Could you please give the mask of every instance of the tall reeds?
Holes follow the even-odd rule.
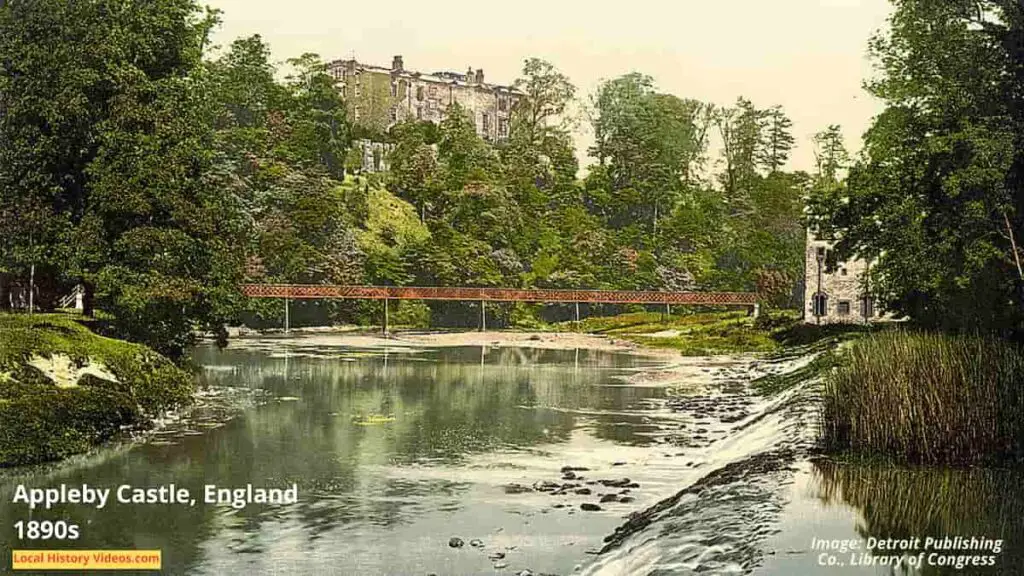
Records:
[[[1024,460],[1024,352],[1013,344],[993,338],[956,336],[893,330],[865,336],[843,352],[840,366],[825,379],[821,431],[826,449],[870,455],[881,455],[908,462],[964,465]]]

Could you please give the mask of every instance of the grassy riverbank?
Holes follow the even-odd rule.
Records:
[[[1014,344],[994,339],[888,330],[859,340],[840,354],[840,367],[825,380],[822,425],[823,442],[829,450],[912,462],[961,465],[1024,460],[1024,388],[1020,385],[1024,371],[1024,352]]]
[[[189,403],[193,388],[192,378],[167,359],[146,347],[98,336],[73,319],[58,315],[0,315],[0,466],[20,465],[59,459],[85,451],[127,429],[144,428],[154,415]]]
[[[783,343],[777,336],[798,321],[797,312],[779,312],[770,318],[756,319],[742,311],[729,311],[671,315],[647,312],[624,314],[607,317],[593,317],[577,322],[567,322],[556,325],[555,330],[597,334],[630,341],[645,347],[678,350],[682,355],[693,356],[754,352],[772,352],[781,349]]]

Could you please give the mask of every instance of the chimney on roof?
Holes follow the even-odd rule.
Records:
[[[466,75],[466,81],[468,82],[473,82],[474,72],[472,68],[473,67],[468,67]]]
[[[483,69],[477,69],[476,72],[475,80],[476,84],[484,84],[484,73]]]
[[[392,67],[392,71],[403,71],[404,69],[403,57],[400,55],[396,55],[393,59]]]

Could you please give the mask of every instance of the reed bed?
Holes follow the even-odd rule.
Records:
[[[1014,344],[999,339],[892,330],[873,334],[860,339],[842,353],[840,365],[825,379],[821,430],[824,447],[832,451],[887,457],[906,462],[958,465],[988,464],[1024,461],[1024,352]]]

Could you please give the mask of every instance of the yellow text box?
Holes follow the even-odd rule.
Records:
[[[17,570],[160,570],[162,565],[162,554],[160,550],[13,550],[12,555],[12,569]]]

